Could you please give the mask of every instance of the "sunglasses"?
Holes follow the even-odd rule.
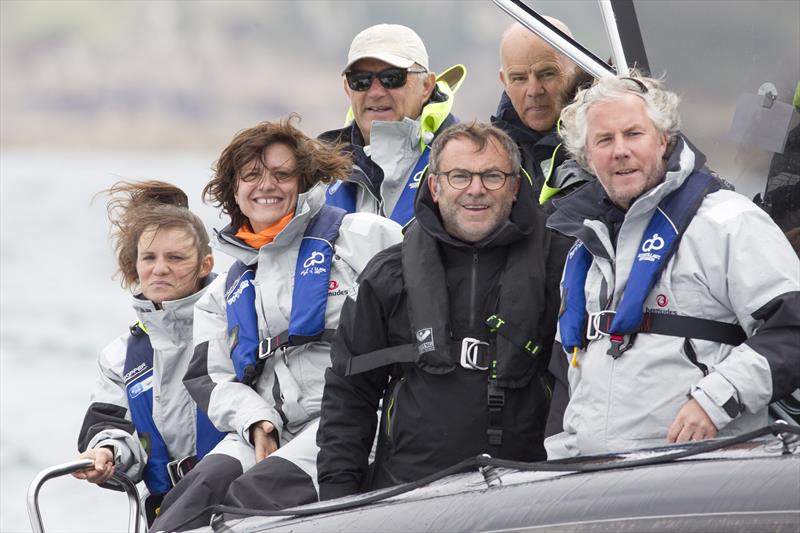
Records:
[[[415,70],[393,67],[379,72],[355,71],[347,71],[344,73],[348,86],[351,90],[360,92],[367,91],[371,86],[374,79],[377,78],[382,87],[386,89],[394,89],[402,87],[406,84],[408,73],[424,73],[428,71],[424,70]]]

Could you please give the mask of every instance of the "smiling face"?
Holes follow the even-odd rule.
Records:
[[[552,48],[525,28],[509,32],[501,45],[501,56],[502,68],[500,72],[500,79],[519,117],[526,126],[538,132],[544,133],[553,128],[557,121],[563,104],[563,92],[569,82],[572,64]]]
[[[508,178],[503,187],[497,190],[487,190],[477,176],[473,176],[471,182],[464,190],[453,189],[445,175],[429,175],[428,183],[434,202],[438,205],[445,230],[452,236],[469,243],[480,241],[494,231],[504,221],[508,219],[514,202],[517,198],[520,186],[518,177]],[[447,143],[441,152],[437,171],[448,172],[454,169],[463,169],[469,172],[484,172],[490,170],[499,170],[506,173],[511,173],[511,164],[505,151],[492,139],[488,141],[482,150],[478,151],[476,145],[472,140],[464,138],[455,138]]]
[[[647,113],[645,101],[635,95],[629,94],[621,98],[610,102],[595,102],[588,110],[586,118],[587,122],[586,155],[587,164],[600,181],[612,202],[624,209],[628,208],[632,200],[654,187],[661,181],[665,172],[665,164],[663,159],[667,145],[668,135],[658,131]]]
[[[292,151],[285,143],[273,143],[265,149],[262,156],[251,161],[242,168],[237,177],[237,189],[235,193],[236,202],[243,215],[247,218],[252,229],[257,233],[271,226],[295,210],[299,193],[299,179],[296,173],[296,160]]]
[[[369,144],[369,139],[372,121],[399,121],[406,117],[413,119],[418,118],[425,103],[431,95],[435,82],[435,76],[431,73],[421,74],[409,73],[405,85],[394,89],[386,89],[374,78],[369,89],[365,91],[354,91],[349,88],[347,81],[343,79],[344,89],[350,101],[355,120],[364,137],[365,142]],[[348,70],[355,72],[370,72],[377,73],[393,67],[389,63],[375,59],[368,58],[357,61]],[[410,70],[418,70],[418,66],[414,65]]]
[[[136,270],[143,295],[158,306],[165,301],[174,301],[193,294],[199,287],[200,281],[209,274],[213,265],[213,259],[210,254],[199,260],[197,246],[194,237],[184,229],[167,227],[158,229],[154,228],[147,229],[140,236],[137,248]]]

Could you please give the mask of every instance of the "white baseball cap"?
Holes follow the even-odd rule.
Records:
[[[378,24],[365,29],[355,36],[351,44],[348,56],[348,61],[344,71],[348,70],[355,62],[365,58],[371,58],[383,61],[393,66],[407,69],[416,63],[428,71],[428,55],[425,47],[418,34],[406,26],[393,24]]]

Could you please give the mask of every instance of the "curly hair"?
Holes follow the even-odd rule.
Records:
[[[153,229],[180,229],[192,236],[197,252],[197,271],[199,272],[203,258],[211,254],[208,235],[204,225],[200,218],[188,209],[188,196],[179,188],[166,182],[152,180],[143,182],[120,181],[98,194],[104,194],[109,196],[106,208],[112,227],[112,238],[117,259],[118,269],[115,275],[120,275],[122,288],[137,289],[140,281],[136,267],[139,241],[142,234]]]
[[[299,193],[305,192],[319,182],[329,183],[337,179],[346,179],[352,170],[352,156],[344,151],[344,145],[333,145],[307,136],[291,124],[295,120],[299,120],[299,115],[291,114],[288,118],[277,122],[263,122],[251,128],[240,130],[224,150],[214,167],[214,174],[203,190],[203,197],[206,202],[216,207],[221,207],[223,212],[231,217],[231,225],[238,228],[248,221],[237,204],[235,197],[238,188],[240,171],[256,158],[262,161],[267,147],[276,143],[285,144],[292,152],[296,161],[296,173],[299,178]]]
[[[679,98],[676,94],[665,89],[661,80],[642,76],[634,70],[630,76],[610,77],[597,79],[590,87],[579,90],[572,103],[564,108],[561,113],[560,133],[567,149],[582,167],[587,168],[586,145],[588,129],[587,114],[592,104],[599,102],[608,102],[620,99],[627,95],[635,95],[643,100],[649,117],[658,131],[667,135],[671,144],[677,135],[680,125],[680,118],[677,110]]]

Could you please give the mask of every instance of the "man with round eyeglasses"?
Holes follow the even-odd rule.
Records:
[[[321,500],[412,481],[484,452],[500,458],[533,461],[544,458],[543,435],[550,394],[550,381],[546,372],[559,304],[558,281],[569,242],[545,229],[543,212],[535,207],[528,180],[520,179],[520,154],[510,136],[488,124],[460,123],[444,130],[431,146],[430,171],[415,201],[416,218],[406,228],[404,241],[376,255],[360,276],[358,296],[345,301],[332,352],[332,368],[327,370],[318,441],[321,451],[317,460]],[[376,412],[382,399],[376,458],[371,470],[367,462],[376,431]]]
[[[454,66],[438,77],[430,71],[427,51],[420,37],[411,29],[401,25],[379,24],[363,30],[352,41],[343,75],[343,86],[350,103],[346,127],[321,134],[322,139],[344,144],[353,155],[355,168],[348,180],[335,183],[328,189],[328,204],[343,208],[348,212],[365,211],[383,215],[405,226],[413,217],[413,201],[429,156],[429,147],[437,133],[457,121],[451,112],[454,95],[464,78],[465,70],[461,65]]]

